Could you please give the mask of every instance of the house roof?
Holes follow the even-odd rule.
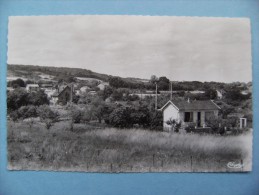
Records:
[[[26,87],[39,87],[39,85],[37,84],[27,84]]]
[[[108,86],[110,84],[107,82],[103,82],[98,85],[99,86]]]
[[[174,100],[170,100],[159,110],[164,110],[167,106],[171,104],[179,110],[218,110],[221,108],[215,104],[212,100],[202,100],[188,101],[180,100],[178,101]]]
[[[55,91],[52,96],[54,97],[58,97],[63,91],[65,88],[70,87],[66,85],[61,85],[63,86],[59,86],[58,88],[59,89]]]

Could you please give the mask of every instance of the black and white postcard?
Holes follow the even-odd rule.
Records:
[[[252,69],[250,19],[246,18],[180,17],[170,16],[89,15],[80,15],[56,16],[9,16],[8,39],[7,83],[8,170],[42,170],[65,171],[106,172],[246,172],[252,170],[252,137],[253,133],[252,90]]]

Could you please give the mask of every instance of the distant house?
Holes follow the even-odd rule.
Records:
[[[226,93],[224,90],[216,90],[217,94],[217,99],[223,99],[223,98]]]
[[[98,93],[95,91],[89,91],[88,94],[92,95],[96,95]]]
[[[206,125],[205,123],[206,119],[212,116],[218,117],[218,113],[220,109],[220,107],[215,104],[212,100],[200,101],[182,101],[184,100],[179,101],[171,100],[173,101],[169,101],[160,109],[163,113],[163,124],[164,130],[170,130],[171,126],[167,124],[168,121],[173,120],[180,122],[183,126],[187,126],[191,123],[193,123],[198,127],[205,127]]]
[[[188,91],[192,94],[204,94],[205,92],[206,91],[195,90],[193,91]]]
[[[53,87],[53,84],[51,83],[44,83],[39,86],[42,88],[49,89]]]
[[[36,91],[40,90],[40,88],[38,84],[27,84],[26,86],[26,90],[29,92]]]
[[[54,104],[60,104],[64,105],[71,101],[72,101],[74,91],[73,93],[73,87],[71,86],[66,85],[64,86],[59,86],[53,94],[52,97],[52,101],[53,99]]]
[[[97,87],[101,90],[104,90],[106,86],[109,86],[109,83],[105,82],[102,82],[104,83],[100,83]]]
[[[86,86],[84,86],[80,88],[80,92],[82,93],[86,93],[85,92],[90,89],[90,87]]]
[[[157,94],[145,93],[130,93],[129,96],[134,96],[135,95],[139,97],[140,99],[144,99],[146,97],[153,97],[162,95],[160,94],[159,94],[155,95]]]

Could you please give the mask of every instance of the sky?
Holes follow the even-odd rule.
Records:
[[[152,75],[165,76],[172,81],[187,81],[248,82],[252,80],[251,63],[251,47],[250,20],[246,18],[227,18],[193,17],[153,16],[139,16],[76,15],[72,16],[9,16],[8,37],[8,64],[16,64],[82,68],[115,76],[149,79]]]

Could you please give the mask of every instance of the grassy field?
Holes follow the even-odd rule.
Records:
[[[75,124],[73,133],[69,129],[68,122],[61,122],[57,123],[49,130],[45,129],[44,125],[40,123],[36,123],[30,128],[26,122],[18,122],[14,123],[8,120],[8,168],[12,170],[53,170],[76,171],[101,172],[178,172],[182,171],[191,172],[199,172],[204,171],[208,172],[243,171],[248,171],[251,169],[252,135],[251,131],[241,135],[233,136],[206,135],[190,134],[181,134],[162,132],[155,132],[138,129],[131,129],[99,128],[83,124]],[[243,163],[244,167],[232,169],[227,166],[228,162]]]

